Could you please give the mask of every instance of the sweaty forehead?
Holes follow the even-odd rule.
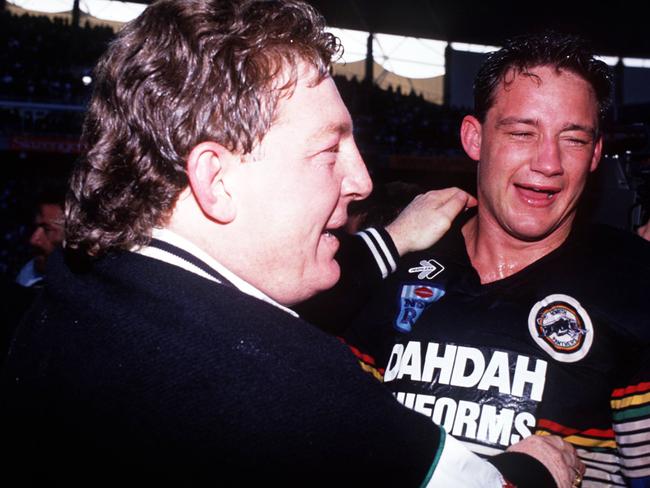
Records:
[[[582,77],[568,70],[558,70],[554,67],[548,66],[537,66],[522,72],[514,70],[508,72],[496,89],[494,95],[494,102],[488,112],[493,112],[499,119],[503,117],[535,117],[545,114],[559,118],[565,117],[579,119],[583,125],[587,120],[597,123],[598,111],[598,102],[593,87]]]
[[[587,80],[578,74],[568,69],[547,65],[540,65],[521,69],[515,68],[511,68],[504,74],[496,88],[495,94],[499,97],[499,91],[508,92],[515,89],[524,90],[533,93],[538,90],[551,89],[558,86],[560,90],[560,95],[568,95],[569,93],[582,92],[587,93],[594,96],[594,103],[596,101],[594,88]]]

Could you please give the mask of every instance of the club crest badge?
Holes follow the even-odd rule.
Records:
[[[552,294],[535,304],[530,311],[528,319],[529,332],[536,343],[547,353],[556,360],[569,363],[578,361],[585,357],[592,345],[594,336],[594,329],[590,318],[586,311],[577,300],[567,295],[559,294]]]
[[[407,333],[411,331],[413,325],[417,320],[425,309],[432,303],[438,300],[445,294],[444,290],[436,286],[418,284],[402,285],[399,300],[400,306],[399,311],[394,323],[396,329],[401,332]]]
[[[412,274],[414,273],[418,273],[417,278],[420,280],[427,279],[431,280],[442,272],[445,268],[439,263],[433,259],[427,260],[420,260],[419,266],[415,267],[409,268],[408,272]]]

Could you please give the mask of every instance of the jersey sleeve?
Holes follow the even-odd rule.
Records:
[[[626,236],[627,241],[617,246],[616,251],[625,255],[624,264],[620,271],[626,280],[617,294],[616,310],[621,328],[625,330],[629,342],[626,346],[625,359],[623,363],[625,367],[617,386],[612,392],[610,400],[614,433],[619,453],[621,471],[630,487],[650,487],[650,314],[647,309],[650,285],[650,244],[635,236]]]
[[[615,389],[612,393],[611,400],[613,427],[620,458],[621,471],[631,487],[650,487],[650,350],[646,349],[644,353],[645,360],[641,371],[631,379],[628,386]]]
[[[382,278],[386,278],[397,269],[397,263],[399,259],[399,255],[390,235],[385,229],[372,227],[359,232],[355,235],[367,246],[367,252],[364,248],[365,259],[370,262],[369,267],[375,266],[380,273]],[[372,260],[368,259],[372,256]]]

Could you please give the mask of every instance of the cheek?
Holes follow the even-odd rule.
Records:
[[[568,188],[571,190],[567,192],[567,196],[573,200],[577,200],[583,192],[586,185],[587,179],[587,174],[580,174],[578,175],[572,175],[572,179],[569,181]]]
[[[327,219],[341,203],[341,181],[328,174],[327,174],[310,186],[305,186],[305,198],[306,204],[309,208],[309,212],[312,219],[320,220]]]
[[[503,170],[494,164],[480,164],[478,171],[478,181],[482,192],[486,194],[494,194],[500,190]]]

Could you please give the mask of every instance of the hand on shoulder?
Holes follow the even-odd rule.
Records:
[[[393,240],[398,251],[401,256],[407,253],[428,248],[437,242],[449,229],[454,219],[465,209],[476,206],[477,202],[475,198],[466,192],[458,188],[453,187],[440,190],[433,190],[416,196],[412,201],[386,229]]]

